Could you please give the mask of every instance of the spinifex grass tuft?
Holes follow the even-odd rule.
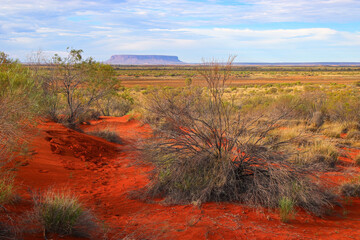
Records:
[[[95,219],[89,211],[84,208],[77,197],[67,190],[62,191],[50,190],[41,195],[34,195],[34,217],[38,223],[42,226],[46,233],[55,233],[63,235],[77,235],[86,236],[97,227]]]

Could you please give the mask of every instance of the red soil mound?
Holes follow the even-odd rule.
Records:
[[[360,231],[358,226],[360,218],[360,199],[351,199],[351,205],[346,205],[344,209],[336,209],[331,216],[322,219],[309,215],[299,209],[295,219],[288,224],[281,223],[276,210],[260,209],[254,209],[231,203],[209,203],[199,207],[195,205],[171,206],[166,206],[157,202],[147,203],[134,199],[129,198],[129,191],[143,188],[148,182],[148,171],[152,169],[147,165],[134,164],[139,157],[138,152],[134,144],[150,133],[149,127],[141,125],[135,120],[130,120],[126,117],[118,118],[105,117],[82,127],[85,132],[101,129],[110,129],[117,132],[123,140],[123,145],[110,143],[102,139],[73,131],[52,122],[45,123],[40,126],[40,132],[33,142],[35,154],[29,161],[18,169],[17,182],[21,185],[19,192],[24,199],[9,208],[13,213],[12,218],[21,218],[23,212],[31,209],[30,197],[26,190],[52,187],[57,188],[67,186],[77,193],[86,206],[92,209],[98,217],[106,222],[112,229],[109,235],[114,239],[121,239],[126,236],[132,239],[359,239]],[[27,235],[26,239],[43,239],[41,233]]]

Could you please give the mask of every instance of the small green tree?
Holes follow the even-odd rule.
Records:
[[[50,112],[54,113],[60,104],[61,98],[65,98],[66,106],[66,121],[70,127],[75,127],[81,120],[84,115],[87,114],[96,101],[112,93],[116,87],[116,80],[114,77],[114,70],[111,66],[95,62],[91,57],[83,61],[82,50],[71,49],[66,57],[62,57],[56,54],[53,58],[53,74],[48,74],[49,77],[44,80],[48,81],[44,85],[46,88],[47,98],[49,101]]]

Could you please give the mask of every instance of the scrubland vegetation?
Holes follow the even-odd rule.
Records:
[[[360,149],[360,92],[359,82],[343,84],[312,84],[299,82],[243,85],[233,83],[234,78],[247,78],[255,73],[272,77],[297,75],[354,77],[360,75],[360,71],[357,67],[342,68],[338,67],[270,68],[262,67],[232,68],[232,59],[225,65],[212,62],[200,66],[175,69],[164,67],[146,69],[114,67],[95,62],[92,58],[83,60],[81,50],[68,49],[67,57],[56,56],[46,61],[40,55],[34,56],[38,63],[26,66],[9,58],[4,52],[0,54],[0,202],[3,207],[15,200],[14,171],[18,163],[18,157],[36,132],[36,125],[47,118],[81,132],[79,126],[102,116],[122,116],[128,113],[151,126],[152,134],[140,144],[142,161],[150,163],[153,169],[149,176],[151,182],[142,189],[137,189],[138,197],[144,200],[161,198],[165,203],[201,205],[206,202],[232,202],[255,207],[265,207],[279,211],[281,221],[288,222],[294,218],[298,208],[318,216],[323,216],[335,206],[341,206],[343,197],[359,197],[360,188],[358,179],[335,187],[320,174],[336,169],[340,163],[339,158],[346,155],[346,149]],[[79,199],[70,192],[50,191],[33,195],[33,210],[30,214],[38,227],[46,233],[56,233],[62,235],[72,235],[80,233],[90,233],[97,225],[97,221],[91,212],[81,205]],[[156,77],[176,76],[182,78],[183,86],[175,87],[147,86],[124,87],[119,80],[125,74],[131,77],[150,75]],[[110,129],[87,133],[123,145],[122,138]],[[355,156],[353,166],[360,166],[359,156]]]

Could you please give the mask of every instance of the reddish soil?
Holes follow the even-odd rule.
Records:
[[[135,146],[136,141],[145,138],[150,132],[149,127],[142,125],[135,120],[129,120],[126,116],[121,118],[105,117],[82,127],[85,132],[100,129],[110,129],[116,131],[123,140],[122,145],[110,143],[102,139],[74,131],[52,122],[45,122],[39,126],[40,131],[33,140],[34,154],[26,163],[19,167],[16,181],[20,186],[18,191],[22,198],[19,202],[7,207],[14,219],[21,218],[23,213],[32,207],[28,190],[43,190],[50,187],[57,188],[68,187],[78,194],[85,205],[93,210],[93,212],[111,228],[108,236],[112,239],[121,239],[127,236],[130,239],[360,239],[359,223],[360,219],[360,198],[352,199],[345,204],[343,208],[338,207],[330,215],[323,218],[316,217],[299,210],[293,220],[287,224],[280,222],[277,210],[261,209],[255,209],[232,203],[207,203],[200,207],[192,205],[165,206],[158,202],[147,203],[129,197],[129,191],[140,189],[148,183],[148,171],[152,169],[148,166],[135,163],[139,156]],[[343,181],[359,175],[359,168],[351,164],[355,152],[347,150],[351,155],[339,159],[344,162],[336,171],[325,174],[333,180]],[[25,239],[43,239],[41,231],[28,234]]]

